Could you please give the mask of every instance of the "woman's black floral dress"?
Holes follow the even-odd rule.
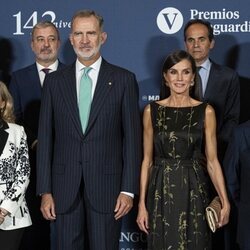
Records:
[[[203,145],[204,120],[205,110],[207,104],[203,103],[197,106],[180,108],[167,107],[161,106],[155,102],[151,104],[151,113],[154,132],[154,162],[150,177],[147,201],[149,216],[150,233],[148,239],[148,249],[163,250],[206,250],[211,249],[211,235],[205,217],[205,208],[209,202],[209,179],[206,171]]]

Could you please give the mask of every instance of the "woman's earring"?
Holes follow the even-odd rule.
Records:
[[[194,86],[194,81],[191,81],[190,86]]]

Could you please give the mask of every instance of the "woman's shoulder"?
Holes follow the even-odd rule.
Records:
[[[208,103],[206,103],[205,114],[206,119],[211,120],[217,119],[216,118],[215,111],[212,105]]]
[[[213,106],[211,104],[207,103],[206,104],[206,113],[210,114],[208,113],[214,113],[215,112]]]
[[[190,101],[190,106],[194,107],[198,106],[196,107],[205,105],[207,104],[203,102],[196,99],[191,98]]]
[[[7,123],[10,128],[22,130],[24,129],[22,125],[18,125],[18,124],[11,122],[9,122]]]
[[[20,125],[13,123],[7,123],[9,127],[10,130],[15,132],[18,133],[22,134],[24,131],[24,127]]]
[[[147,115],[149,115],[151,111],[151,107],[152,103],[148,103],[150,104],[147,104],[144,108],[143,112],[144,116]]]

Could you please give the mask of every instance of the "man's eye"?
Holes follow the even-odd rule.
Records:
[[[44,38],[37,38],[38,43],[39,42],[43,42],[44,40]]]
[[[193,43],[194,41],[194,39],[191,39],[191,38],[187,40],[189,44],[190,43]]]
[[[49,38],[48,40],[49,42],[53,42],[57,40],[56,39],[54,36],[53,38]]]
[[[79,32],[75,32],[74,35],[76,37],[78,37],[82,34]]]
[[[88,35],[91,36],[95,36],[96,34],[96,32],[89,32]]]

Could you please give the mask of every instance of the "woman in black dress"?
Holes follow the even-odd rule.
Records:
[[[221,200],[222,208],[218,227],[228,224],[230,208],[221,167],[217,158],[216,139],[216,121],[214,109],[209,104],[201,102],[191,97],[195,95],[198,86],[194,87],[196,71],[195,61],[186,51],[176,51],[167,57],[163,66],[164,88],[161,94],[165,93],[165,98],[145,106],[143,121],[144,127],[144,158],[142,163],[139,206],[137,222],[141,230],[148,234],[148,249],[163,250],[169,249],[174,250],[180,249],[199,250],[206,250],[211,249],[211,234],[205,218],[205,209],[211,200],[209,193],[211,180]]]

